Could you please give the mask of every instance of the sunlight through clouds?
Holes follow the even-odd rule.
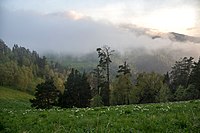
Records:
[[[173,31],[181,33],[188,34],[187,31],[187,29],[195,26],[196,15],[194,9],[186,7],[182,8],[178,8],[162,9],[154,12],[144,18],[144,20],[143,25],[147,27],[151,27],[152,28],[157,29],[164,32],[169,32]]]

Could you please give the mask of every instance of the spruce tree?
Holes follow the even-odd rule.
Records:
[[[180,85],[184,87],[185,88],[187,88],[190,75],[192,69],[193,61],[194,58],[190,57],[190,58],[185,57],[179,61],[176,61],[175,65],[172,68],[172,70],[170,74],[170,80],[171,86],[170,84],[173,94],[176,90]]]
[[[75,78],[75,70],[73,69],[72,68],[71,72],[68,77],[67,80],[64,85],[65,87],[64,93],[63,94],[59,101],[61,103],[58,103],[62,106],[61,107],[67,108],[72,107],[77,104],[75,94],[77,94],[77,88],[73,87],[76,85],[74,84]]]
[[[87,76],[85,72],[82,74],[80,85],[80,90],[79,94],[80,98],[79,97],[80,101],[80,104],[81,102],[80,107],[89,107],[90,105],[90,101],[92,97],[91,94],[91,88],[87,78]]]
[[[75,70],[73,68],[65,84],[65,87],[64,94],[60,97],[59,102],[60,106],[65,108],[80,107],[88,107],[90,105],[91,93],[91,89],[89,83],[88,84],[86,73],[81,74],[78,70]]]
[[[38,84],[36,90],[35,95],[35,99],[31,99],[30,101],[32,104],[31,106],[36,108],[37,109],[41,108],[42,109],[47,109],[51,108],[57,104],[58,96],[60,93],[56,88],[52,79],[47,79],[45,82],[45,83]]]
[[[111,93],[112,91],[111,96],[111,100],[112,104],[114,104],[115,106],[115,104],[119,105],[128,104],[130,103],[130,94],[131,90],[133,87],[132,88],[131,74],[131,70],[126,62],[126,60],[123,65],[119,65],[118,76],[117,74],[116,79],[114,83],[113,82],[113,87]]]
[[[200,98],[200,57],[198,61],[199,62],[194,62],[194,64],[192,68],[193,68],[189,79],[189,84],[193,85],[195,88],[196,89],[198,89],[195,91],[199,92],[197,98]]]

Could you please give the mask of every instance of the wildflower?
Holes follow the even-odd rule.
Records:
[[[145,111],[149,111],[150,110],[146,108],[142,109]]]

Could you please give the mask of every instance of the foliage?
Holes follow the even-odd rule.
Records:
[[[64,62],[60,65],[60,60],[55,62],[45,56],[41,57],[39,55],[36,51],[31,51],[16,44],[10,49],[0,38],[0,86],[8,86],[26,92],[30,94],[34,94],[36,86],[44,81],[48,77],[52,77],[54,86],[63,93],[59,95],[59,104],[63,107],[88,107],[92,103],[91,99],[98,102],[94,103],[101,106],[101,100],[104,105],[111,105],[137,103],[167,102],[170,101],[200,99],[200,59],[196,62],[193,61],[193,57],[186,57],[182,58],[174,64],[171,71],[163,75],[155,73],[137,73],[137,79],[133,79],[134,76],[131,75],[131,70],[129,66],[125,61],[123,65],[120,65],[118,71],[116,71],[118,63],[122,58],[119,53],[112,57],[112,62],[111,57],[114,51],[107,46],[101,48],[97,48],[97,50],[99,61],[96,69],[88,75],[84,72],[83,74],[76,70],[70,75],[71,69],[63,67],[63,63],[69,64],[72,63],[70,67],[74,66],[73,61],[74,60],[82,62],[81,70],[86,66],[91,64],[91,62],[86,62],[87,58],[92,60],[91,68],[94,68],[94,62],[98,60],[94,57],[94,53],[85,57],[76,58],[71,56],[66,58],[72,59],[68,62]],[[144,63],[144,59],[156,65],[157,61],[152,61],[153,56],[148,58],[147,55],[143,56],[139,55],[133,59],[137,62]],[[146,70],[152,70],[151,65],[145,65]],[[161,60],[165,57],[159,55],[156,60]],[[156,68],[161,70],[160,65]],[[115,79],[116,72],[118,72],[117,76]],[[45,98],[40,97],[43,101]],[[90,69],[86,68],[87,72]],[[71,76],[66,80],[68,76]]]
[[[131,71],[127,63],[125,61],[123,65],[119,65],[118,75],[116,76],[116,80],[113,82],[112,87],[113,85],[111,92],[111,104],[116,105],[122,105],[129,104],[130,102],[130,93],[133,87],[132,86],[131,75]]]
[[[187,100],[198,99],[200,91],[199,93],[199,90],[192,84],[191,84],[186,88],[182,87],[184,86],[179,86],[174,95],[175,95],[175,100],[180,101]]]
[[[171,91],[170,91],[169,87],[165,84],[163,84],[159,91],[157,96],[156,99],[157,102],[167,102],[171,101],[172,97]]]
[[[60,85],[64,82],[66,74],[64,69],[60,70],[57,66],[50,66],[50,65],[47,61],[46,57],[44,56],[43,55],[42,59],[36,51],[32,51],[32,53],[30,50],[15,44],[11,50],[1,39],[0,42],[0,85],[5,86],[11,86],[20,90],[31,93],[31,94],[34,93],[37,84],[41,83],[41,80],[44,80],[46,76],[47,77],[52,76],[55,80],[55,85],[61,90],[63,90],[63,85]]]
[[[99,107],[103,106],[103,104],[101,96],[98,94],[96,94],[91,100],[91,107]]]
[[[38,84],[37,87],[35,94],[35,98],[30,100],[30,101],[32,104],[31,106],[36,108],[37,109],[41,108],[42,109],[46,109],[47,107],[47,109],[51,108],[56,105],[57,105],[58,96],[60,92],[57,90],[54,84],[52,79],[47,79],[45,82],[45,83]]]
[[[195,94],[198,96],[194,98],[200,98],[200,57],[198,61],[199,62],[194,62],[194,64],[192,68],[193,68],[190,76],[189,83],[190,84],[194,85],[194,86],[196,90],[194,93]]]
[[[159,92],[163,85],[163,76],[160,75],[153,72],[151,73],[140,73],[137,78],[137,81],[136,86],[132,93],[133,96],[132,97],[136,99],[131,101],[135,101],[137,103],[150,103],[157,102],[156,99]]]
[[[115,50],[111,50],[110,47],[106,46],[102,47],[104,48],[97,48],[97,50],[96,50],[98,53],[99,62],[98,66],[102,68],[105,71],[106,75],[106,81],[104,82],[104,86],[102,87],[100,95],[101,95],[103,103],[105,104],[103,105],[109,105],[110,99],[109,101],[110,93],[110,87],[109,89],[110,83],[110,63],[112,62],[110,57],[114,51]]]
[[[192,71],[193,59],[195,58],[191,57],[189,58],[185,57],[179,61],[176,61],[175,65],[172,68],[172,70],[170,74],[171,86],[173,90],[173,92],[175,91],[177,87],[181,85],[182,86],[186,88],[188,85],[188,83],[191,71]]]
[[[129,66],[126,61],[125,61],[123,65],[119,65],[119,67],[118,74],[121,74],[121,73],[124,74],[122,75],[131,74],[131,68],[130,70]],[[120,75],[117,75],[117,77],[118,76]]]
[[[112,86],[113,86],[111,90],[111,104],[114,105],[123,105],[127,104],[126,105],[130,103],[130,93],[133,87],[132,84],[130,77],[130,75],[128,74],[124,75],[117,76],[119,77],[114,81]]]
[[[175,100],[180,101],[186,100],[185,99],[185,93],[184,93],[186,88],[184,88],[184,87],[180,85],[177,89],[174,95],[175,99]]]
[[[191,84],[185,89],[184,94],[184,100],[189,100],[198,99],[200,96],[199,97],[200,93],[199,90],[195,85]]]
[[[101,95],[101,91],[105,85],[105,77],[103,73],[103,69],[99,66],[97,66],[96,69],[94,69],[91,73],[91,74],[93,81],[89,83],[91,83],[92,84],[94,93],[93,95]]]
[[[66,107],[68,108],[75,107],[86,107],[90,106],[91,93],[91,89],[89,84],[87,80],[86,74],[84,73],[82,74],[77,70],[72,69],[72,70],[65,84],[65,88],[64,93],[60,98],[59,103],[60,101],[59,105],[62,107]]]

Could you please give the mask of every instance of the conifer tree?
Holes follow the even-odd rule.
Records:
[[[176,90],[180,85],[184,87],[185,88],[187,88],[190,75],[192,69],[193,61],[194,58],[190,57],[190,58],[185,57],[179,61],[176,61],[175,65],[172,68],[172,70],[170,74],[170,79],[172,92],[174,93]]]
[[[90,105],[90,101],[92,97],[91,94],[91,88],[89,83],[87,77],[86,73],[84,72],[81,77],[80,90],[79,94],[80,98],[79,97],[80,101],[80,107],[89,107]]]
[[[110,95],[110,87],[109,89],[110,85],[110,63],[112,62],[110,57],[114,51],[115,50],[111,50],[110,47],[106,46],[102,47],[104,48],[97,48],[96,52],[97,51],[98,52],[99,64],[98,66],[102,68],[105,71],[106,79],[104,83],[100,94],[101,94],[103,103],[104,103],[104,105],[108,106],[110,101],[109,97]]]
[[[192,68],[193,68],[189,79],[189,84],[193,85],[196,90],[197,93],[198,91],[198,95],[197,98],[200,98],[200,57],[198,61],[199,62],[194,62],[194,64]]]
[[[112,90],[110,91],[112,92],[111,95],[111,100],[112,104],[114,104],[115,106],[115,104],[119,105],[128,104],[130,103],[130,93],[132,88],[131,75],[131,70],[126,62],[126,60],[123,65],[119,65],[118,75],[116,76],[116,80],[114,81]]]
[[[65,84],[65,88],[64,93],[60,98],[59,102],[60,106],[65,108],[78,107],[88,107],[90,105],[91,93],[91,89],[89,84],[87,80],[86,74],[84,72],[83,75],[77,70],[72,69],[72,70]]]
[[[45,83],[38,84],[36,90],[35,94],[35,98],[30,100],[30,101],[32,104],[31,106],[36,108],[39,109],[39,108],[43,109],[47,109],[51,108],[57,104],[58,96],[60,93],[56,88],[54,84],[52,79],[47,79],[45,82]]]

